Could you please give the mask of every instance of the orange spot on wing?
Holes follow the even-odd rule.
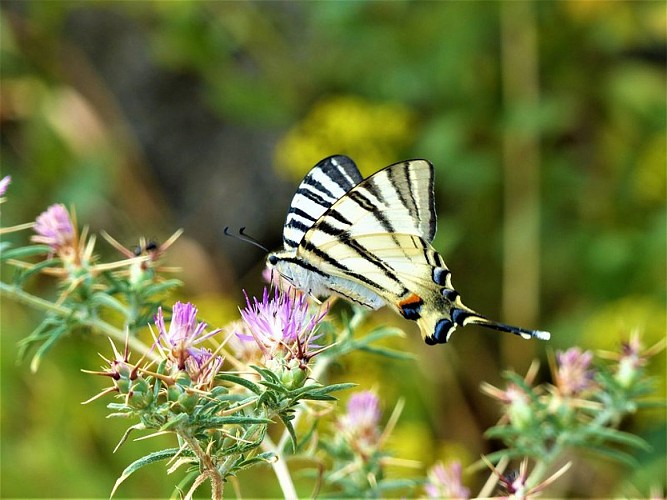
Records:
[[[405,307],[403,306],[417,305],[423,302],[421,298],[416,294],[413,293],[403,300],[398,303],[399,308],[403,309]]]
[[[397,305],[401,313],[406,319],[415,320],[420,319],[420,311],[423,304],[422,298],[417,295],[413,293],[406,298],[399,302]]]

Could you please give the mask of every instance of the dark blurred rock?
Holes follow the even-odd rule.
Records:
[[[225,225],[233,227],[247,226],[250,233],[269,246],[278,244],[283,221],[294,186],[276,177],[272,167],[272,153],[279,131],[246,128],[226,121],[214,113],[204,101],[204,86],[195,74],[174,72],[156,65],[150,54],[147,37],[137,22],[101,5],[90,5],[72,11],[66,21],[64,38],[83,53],[97,75],[113,96],[151,174],[155,187],[173,210],[173,223],[185,229],[187,235],[205,245],[220,267],[232,266],[232,274],[242,275],[259,260],[264,258],[261,251],[222,235]],[[221,273],[228,274],[230,269],[221,269]]]

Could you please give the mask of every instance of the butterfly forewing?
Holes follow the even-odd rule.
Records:
[[[362,177],[353,161],[347,157],[338,155],[324,159],[311,169],[299,186],[292,200],[284,227],[283,238],[283,243],[285,250],[294,250],[302,240],[305,233],[333,204],[357,184],[362,181]]]
[[[355,186],[344,196],[335,202],[316,222],[303,240],[303,246],[318,247],[340,238],[383,233],[416,235],[427,241],[431,241],[435,233],[436,224],[434,207],[432,166],[426,160],[414,160],[393,165],[382,170]]]

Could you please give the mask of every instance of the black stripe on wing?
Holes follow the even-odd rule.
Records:
[[[337,155],[326,158],[313,167],[300,184],[291,202],[284,227],[283,238],[283,245],[286,250],[292,250],[296,248],[306,232],[334,203],[348,192],[357,184],[362,181],[362,177],[353,161],[345,156]]]
[[[377,290],[383,290],[384,288],[374,281],[365,276],[354,271],[322,250],[306,241],[302,241],[300,248],[305,251],[309,252],[327,264],[335,268],[344,275],[349,278],[353,279],[366,285],[367,286]],[[328,275],[328,274],[320,272],[320,274]]]
[[[312,227],[312,231],[320,231],[335,238],[336,244],[349,250],[351,259],[360,257],[378,269],[384,277],[391,281],[399,291],[393,292],[402,295],[407,292],[398,277],[389,266],[357,241],[350,239],[348,229],[341,229],[329,223],[327,219],[331,216],[334,211],[330,211]],[[303,239],[299,247],[300,253],[303,257],[304,252],[309,252],[348,276],[362,282],[378,291],[386,290],[386,287],[362,274],[356,272],[340,260],[305,239]]]
[[[387,178],[395,192],[401,204],[416,222],[422,237],[429,243],[434,239],[436,228],[436,219],[433,183],[433,173],[431,164],[425,160],[410,160],[395,164],[386,168]]]
[[[391,223],[387,218],[369,198],[363,193],[361,188],[359,188],[346,195],[375,218],[386,232],[391,234],[395,232],[393,225]],[[383,201],[375,189],[369,185],[365,187],[368,192],[375,197],[379,201]]]

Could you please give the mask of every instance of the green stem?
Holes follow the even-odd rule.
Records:
[[[544,458],[537,460],[534,467],[529,476],[526,480],[526,485],[529,489],[532,488],[541,482],[548,469],[553,462],[555,458],[560,454],[560,449],[555,453],[550,453]]]
[[[274,453],[276,457],[275,461],[271,463],[272,467],[277,478],[284,498],[286,500],[296,500],[298,497],[288,468],[287,467],[285,458],[281,451],[282,448],[277,447],[267,435],[262,442],[262,450]]]
[[[86,317],[82,312],[72,310],[71,308],[56,304],[26,292],[18,287],[9,285],[0,281],[0,296],[8,297],[20,303],[27,305],[32,308],[57,315],[64,318],[69,317],[75,318],[80,324],[89,328],[94,331],[107,335],[120,343],[127,343],[131,350],[146,355],[151,359],[155,361],[159,361],[159,357],[156,353],[152,352],[148,346],[136,338],[128,335],[123,331],[97,318]]]
[[[197,439],[190,436],[185,432],[178,431],[178,434],[198,458],[202,469],[205,470],[208,477],[211,483],[211,496],[212,500],[218,500],[223,498],[223,493],[224,483],[222,475],[213,462],[211,457],[202,449]]]
[[[287,467],[283,458],[283,451],[285,446],[290,439],[290,433],[285,429],[277,445],[270,444],[271,448],[263,448],[276,454],[277,460],[272,466],[276,475],[285,498],[296,498],[296,492]],[[323,356],[317,361],[309,378],[309,383],[315,383],[324,373],[333,360],[333,358],[328,356]],[[351,338],[351,333],[364,318],[365,314],[358,312],[353,315],[346,330],[349,335],[347,337]],[[304,412],[302,408],[296,408],[292,425],[296,427]]]

